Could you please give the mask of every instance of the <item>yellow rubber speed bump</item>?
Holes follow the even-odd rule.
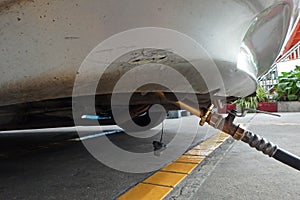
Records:
[[[165,167],[160,170],[163,171],[172,172],[188,174],[193,171],[194,168],[198,166],[198,164],[188,163],[178,163],[175,162],[171,163]]]
[[[230,136],[224,133],[220,133],[213,136],[190,150],[183,155],[178,158],[174,161],[152,175],[122,195],[117,199],[122,200],[151,200],[162,199],[168,195],[171,190],[175,187],[205,159],[208,156],[216,149],[220,146],[222,142],[226,141]]]
[[[123,195],[118,198],[120,200],[151,200],[162,199],[173,189],[170,187],[166,187],[155,185],[140,183],[130,190]]]
[[[214,149],[205,150],[193,149],[184,154],[187,155],[202,156],[207,156],[211,154],[213,150]]]
[[[156,173],[145,180],[144,179],[143,183],[150,183],[156,185],[171,187],[174,187],[183,180],[186,176],[186,174],[173,173],[165,172],[158,172]]]
[[[180,157],[173,162],[177,162],[188,163],[192,163],[199,164],[201,161],[202,163],[202,161],[205,157],[196,156],[190,155],[184,155]]]
[[[193,148],[193,150],[214,150],[215,148],[216,147],[210,144],[208,145],[198,145]]]

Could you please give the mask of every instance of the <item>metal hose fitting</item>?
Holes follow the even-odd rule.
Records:
[[[274,144],[261,137],[260,136],[249,131],[245,131],[244,134],[244,138],[243,136],[242,141],[249,144],[249,146],[250,146],[257,149],[257,150],[262,152],[267,155],[271,157],[275,154],[277,150],[277,146]]]

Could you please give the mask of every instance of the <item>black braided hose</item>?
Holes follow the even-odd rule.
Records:
[[[236,111],[232,110],[225,119],[223,116],[212,112],[213,106],[212,104],[208,109],[201,109],[203,110],[196,109],[180,101],[175,102],[170,100],[165,97],[164,93],[161,92],[156,94],[165,99],[166,99],[170,102],[179,107],[182,107],[197,116],[201,119],[199,125],[203,126],[205,122],[206,122],[213,127],[222,131],[230,135],[237,140],[241,140],[246,143],[267,155],[274,158],[279,161],[296,169],[300,171],[300,159],[299,157],[288,152],[280,148],[276,145],[257,135],[249,131],[246,131],[233,123],[235,117],[237,116]]]
[[[265,139],[249,131],[245,131],[244,134],[244,138],[243,136],[242,141],[248,144],[252,147],[277,160],[294,168],[300,171],[300,159],[299,157],[280,148],[273,144],[274,143],[269,142]]]

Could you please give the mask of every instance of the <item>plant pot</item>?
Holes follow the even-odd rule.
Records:
[[[226,104],[222,107],[224,108],[219,108],[218,111],[218,113],[223,114],[227,113],[227,110],[233,110],[234,109],[235,111],[236,107],[236,104]]]
[[[257,109],[262,111],[273,112],[277,112],[278,108],[277,110],[277,102],[258,102],[258,107]]]

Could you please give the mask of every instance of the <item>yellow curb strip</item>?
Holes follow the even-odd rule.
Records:
[[[120,200],[142,200],[163,199],[172,189],[173,188],[167,187],[159,186],[142,183],[140,183],[130,190],[123,195],[118,198]]]
[[[179,183],[186,177],[186,174],[173,173],[165,172],[161,172],[159,171],[151,176],[142,182],[144,183],[148,183],[156,185],[166,186],[169,187],[173,187],[173,188]]]
[[[142,182],[137,185],[126,192],[117,199],[121,200],[143,200],[162,199],[168,195],[172,190],[174,188],[206,158],[208,156],[230,137],[230,136],[222,132],[209,138],[203,142],[193,148],[184,154],[149,177]]]
[[[195,168],[199,165],[198,164],[188,163],[181,163],[173,162],[161,169],[161,171],[173,172],[178,173],[188,174],[192,172],[194,168]]]
[[[174,162],[190,163],[193,163],[198,164],[202,162],[202,161],[205,157],[196,156],[190,155],[182,155],[182,156],[175,160]]]

